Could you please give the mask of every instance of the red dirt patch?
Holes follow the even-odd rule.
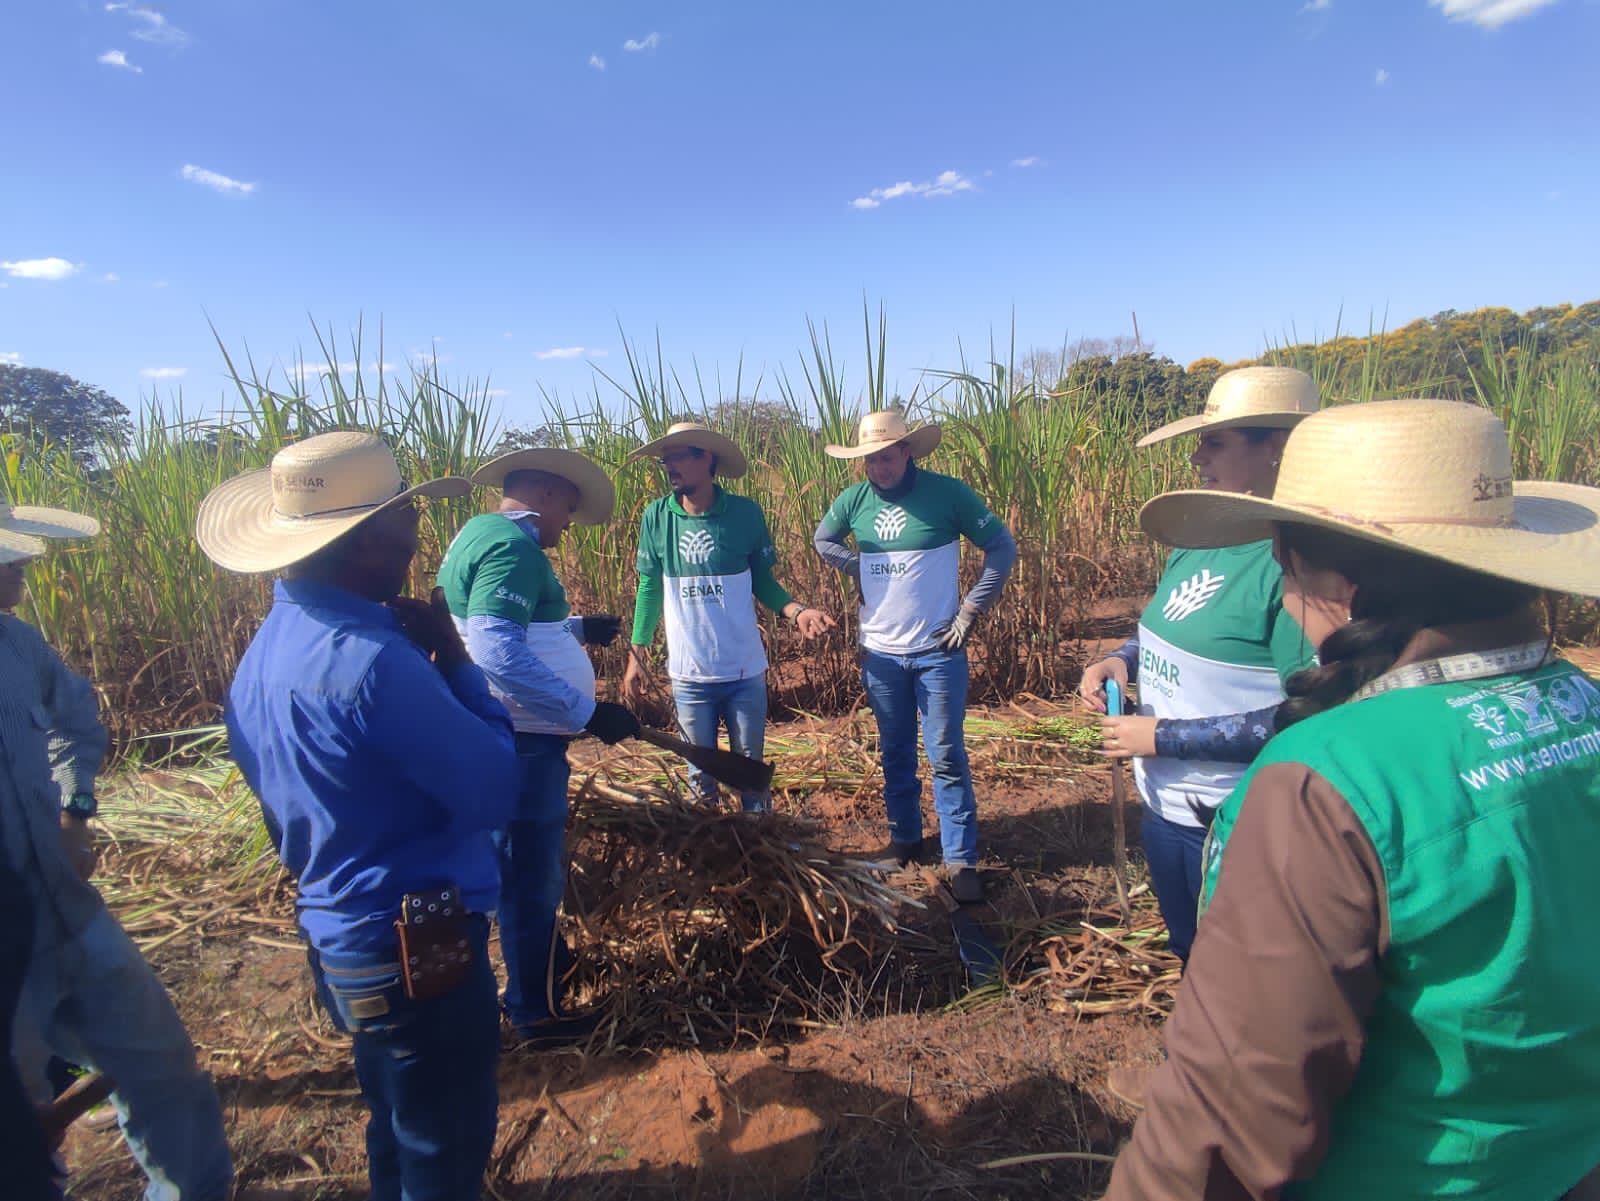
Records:
[[[1002,1168],[984,1166],[1003,1157],[1055,1151],[1114,1152],[1132,1118],[1102,1087],[1108,1064],[1153,1059],[1158,1053],[1158,1018],[1141,1012],[1092,1018],[1051,1012],[1038,992],[996,994],[951,1007],[964,991],[949,928],[935,905],[909,921],[904,962],[866,989],[833,998],[825,1020],[749,1045],[612,1055],[532,1054],[508,1046],[501,1065],[502,1111],[489,1186],[501,1201],[535,1197],[840,1198],[1000,1197],[1065,1199],[1096,1196],[1106,1180],[1103,1164],[1061,1161]],[[365,1196],[362,1133],[365,1117],[344,1043],[312,1008],[306,971],[290,926],[253,934],[174,940],[153,955],[219,1085],[243,1182],[290,1188],[302,1199]],[[979,786],[989,900],[975,912],[1002,946],[1053,918],[1074,922],[1089,900],[1109,896],[1109,810],[1104,772],[1064,768],[1024,785]],[[137,1198],[140,1184],[117,1134],[78,1127],[68,1143],[79,1196],[94,1201]],[[886,840],[876,781],[864,787],[809,793],[788,803],[829,825],[836,846],[864,850]]]

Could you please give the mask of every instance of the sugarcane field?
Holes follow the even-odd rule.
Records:
[[[1585,952],[1600,879],[1600,268],[1592,74],[1600,6],[1575,0],[1247,1],[1233,6],[939,5],[356,5],[22,2],[7,18],[7,180],[0,215],[0,1201],[1012,1201],[1600,1201],[1600,962]]]

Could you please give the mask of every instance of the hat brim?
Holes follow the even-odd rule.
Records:
[[[62,509],[38,506],[14,506],[6,516],[0,518],[0,531],[34,538],[57,539],[75,539],[95,536],[101,531],[100,523],[93,517]]]
[[[742,450],[730,439],[714,431],[691,430],[669,434],[642,445],[628,456],[630,461],[648,458],[657,458],[674,448],[693,447],[712,453],[717,458],[717,473],[721,478],[736,479],[743,477],[748,472],[748,461]]]
[[[560,448],[529,448],[501,455],[480,466],[470,477],[473,484],[501,488],[508,473],[523,470],[537,470],[557,476],[571,484],[579,494],[578,506],[573,518],[575,523],[583,525],[599,525],[609,520],[614,513],[616,498],[615,486],[602,468],[581,454]]]
[[[1291,429],[1313,413],[1302,411],[1278,411],[1209,420],[1202,414],[1191,415],[1166,424],[1146,434],[1137,441],[1136,446],[1142,448],[1191,433],[1236,428]]]
[[[1246,544],[1272,537],[1278,523],[1310,525],[1542,589],[1588,596],[1600,596],[1600,490],[1569,484],[1537,481],[1513,484],[1513,526],[1486,526],[1440,523],[1374,523],[1314,507],[1213,490],[1181,490],[1156,496],[1141,509],[1140,525],[1151,537],[1169,545],[1188,548],[1213,548]]]
[[[843,446],[831,443],[824,447],[825,453],[834,458],[850,460],[862,458],[895,445],[906,444],[912,458],[920,459],[935,450],[942,441],[942,428],[937,425],[924,425],[908,432],[904,437],[892,439],[882,439],[854,446]]]
[[[196,521],[195,536],[205,554],[221,567],[244,575],[279,571],[313,555],[365,521],[417,497],[458,497],[470,494],[472,484],[465,478],[447,477],[415,485],[376,505],[319,517],[289,518],[275,514],[270,467],[246,472],[216,487],[202,502]]]
[[[46,543],[37,538],[0,529],[0,564],[23,562],[38,558],[45,554],[48,548]]]

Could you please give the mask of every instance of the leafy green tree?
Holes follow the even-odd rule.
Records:
[[[84,465],[94,464],[104,446],[126,447],[133,431],[127,408],[105,391],[59,372],[37,367],[0,366],[0,423],[17,433],[29,433],[37,445],[51,444],[68,450]]]

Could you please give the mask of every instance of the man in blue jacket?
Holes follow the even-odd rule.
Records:
[[[269,469],[244,474],[214,489],[200,508],[196,536],[209,557],[238,572],[278,572],[273,607],[240,663],[229,693],[226,716],[232,755],[259,798],[272,842],[299,885],[298,909],[317,993],[335,1023],[353,1035],[355,1070],[371,1114],[366,1136],[374,1201],[460,1201],[478,1196],[496,1130],[499,1024],[486,936],[499,885],[491,837],[512,815],[519,777],[509,718],[469,658],[446,612],[401,596],[417,546],[416,496],[462,495],[468,482],[449,478],[407,489],[385,442],[370,434],[339,432],[312,437],[278,452]],[[408,917],[431,906],[428,929],[451,932],[434,951],[398,942],[403,903]],[[407,936],[426,944],[419,927],[406,925]]]

